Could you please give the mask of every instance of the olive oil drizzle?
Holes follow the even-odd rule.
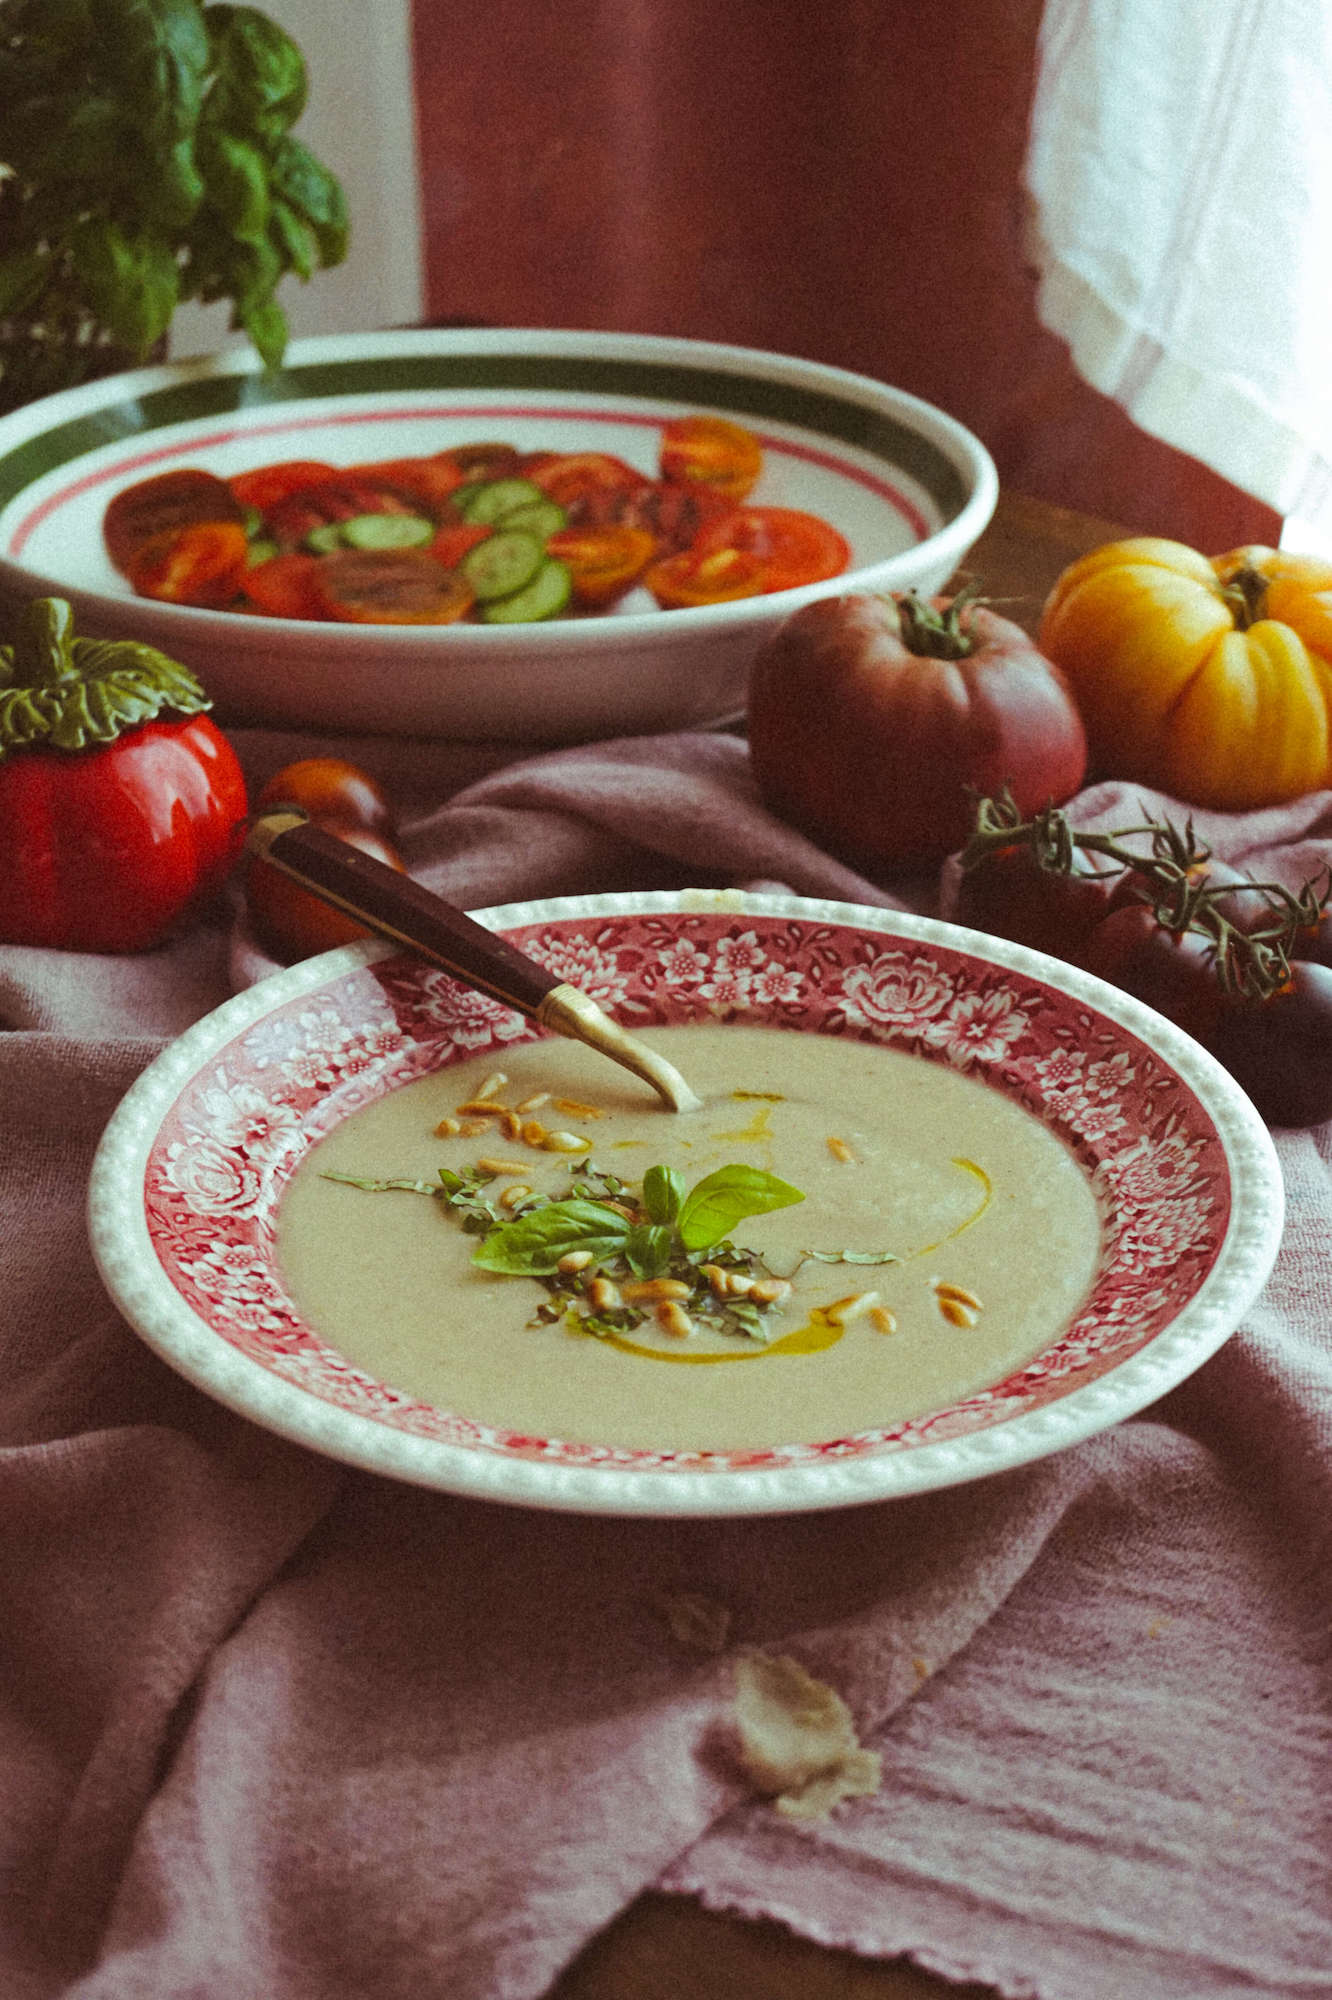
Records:
[[[827,1350],[841,1340],[846,1327],[828,1318],[822,1308],[813,1308],[807,1323],[766,1344],[725,1351],[684,1351],[638,1342],[621,1333],[606,1333],[596,1336],[619,1351],[645,1359],[681,1365],[709,1365],[734,1362],[749,1362],[779,1356],[809,1355]],[[950,1164],[974,1176],[981,1183],[982,1195],[978,1205],[950,1231],[935,1241],[910,1252],[903,1261],[911,1261],[929,1254],[954,1240],[980,1220],[993,1199],[993,1183],[984,1169],[971,1159],[955,1156]]]

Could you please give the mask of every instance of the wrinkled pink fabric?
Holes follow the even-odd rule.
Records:
[[[399,1486],[322,1460],[211,1404],[143,1348],[101,1291],[86,1243],[82,1200],[93,1147],[120,1094],[168,1038],[268,966],[223,905],[174,944],[136,960],[0,949],[0,1887],[0,1993],[13,2000],[523,2000],[542,1994],[586,1940],[650,1885],[779,1920],[808,1937],[1047,2000],[1302,2000],[1332,1991],[1332,1333],[1332,1129],[1278,1134],[1290,1219],[1273,1279],[1241,1330],[1194,1378],[1140,1418],[1039,1464],[951,1492],[809,1517],[682,1523],[545,1516]],[[474,907],[532,894],[693,883],[771,884],[854,900],[934,908],[938,879],[868,882],[768,816],[757,803],[737,738],[693,736],[608,744],[512,762],[510,752],[366,741],[337,745],[385,778],[404,808],[403,850],[419,878]],[[743,1646],[792,1655],[839,1691],[883,1763],[882,1789],[813,1826],[789,1823],[748,1791],[730,1749],[733,1654]],[[1332,858],[1332,797],[1280,812],[1198,820],[1220,854],[1300,880]],[[731,1612],[729,1650],[701,1654],[673,1635],[661,1602],[675,1588],[701,1592]],[[323,743],[270,733],[234,733],[252,780]],[[1099,826],[1138,818],[1139,796],[1104,786],[1077,804]]]

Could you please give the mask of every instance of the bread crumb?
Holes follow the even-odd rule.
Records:
[[[696,1592],[681,1591],[662,1595],[660,1604],[673,1637],[681,1644],[695,1651],[717,1653],[724,1651],[729,1641],[732,1614],[725,1605]]]
[[[750,1652],[737,1661],[735,1715],[739,1735],[741,1764],[756,1790],[772,1798],[776,1810],[794,1820],[824,1819],[845,1799],[872,1795],[880,1788],[881,1757],[860,1745],[850,1711],[834,1689],[813,1677],[794,1658]]]

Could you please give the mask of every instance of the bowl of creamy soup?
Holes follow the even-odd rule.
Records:
[[[745,1513],[842,1505],[948,1485],[1044,1455],[1134,1413],[1201,1364],[1233,1330],[1267,1277],[1282,1229],[1281,1181],[1267,1130],[1228,1076],[1189,1038],[1118,990],[1023,948],[922,917],[796,897],[690,891],[561,899],[482,912],[482,920],[584,991],[676,1067],[702,1101],[698,1111],[672,1112],[644,1083],[584,1044],[552,1036],[414,958],[371,943],[300,963],[230,1001],[171,1046],[121,1103],[91,1175],[90,1232],[104,1281],[133,1326],[173,1367],[258,1422],[353,1464],[447,1491],[595,1513]]]

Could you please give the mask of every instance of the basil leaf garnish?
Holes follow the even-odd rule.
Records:
[[[643,1205],[649,1219],[654,1224],[670,1225],[676,1222],[680,1212],[686,1185],[682,1174],[676,1169],[658,1165],[647,1169],[642,1182]]]
[[[704,1178],[684,1198],[675,1227],[687,1251],[699,1252],[722,1240],[736,1223],[751,1215],[772,1211],[805,1200],[803,1193],[777,1177],[758,1169],[736,1164],[722,1168]]]
[[[481,1268],[507,1274],[536,1275],[555,1273],[562,1258],[574,1251],[589,1251],[597,1261],[622,1252],[631,1227],[626,1219],[603,1204],[574,1199],[537,1208],[490,1230],[471,1260]]]

